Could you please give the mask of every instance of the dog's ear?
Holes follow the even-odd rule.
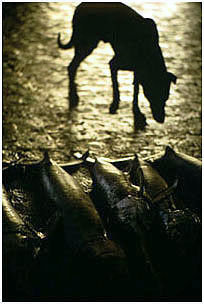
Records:
[[[170,72],[168,72],[168,76],[170,81],[172,81],[175,85],[176,83],[177,77],[172,73]]]
[[[145,21],[147,33],[151,35],[151,38],[155,39],[158,43],[159,38],[158,29],[157,31],[157,26],[154,20],[150,18],[145,18]]]
[[[154,20],[150,18],[145,18],[145,22],[146,22],[150,25],[156,27],[156,24]]]

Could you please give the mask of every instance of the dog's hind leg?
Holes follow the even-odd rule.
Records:
[[[134,126],[135,130],[140,129],[145,129],[143,128],[147,125],[146,121],[146,118],[144,114],[140,111],[138,104],[139,87],[139,83],[137,79],[136,73],[134,70],[134,83],[133,81],[134,86],[134,90],[133,105],[134,124]]]
[[[97,45],[97,43],[96,42],[89,45],[81,46],[80,47],[76,46],[75,47],[75,53],[74,57],[68,67],[69,85],[69,105],[70,109],[71,109],[77,106],[79,100],[77,92],[77,87],[75,81],[75,80],[77,69],[82,61],[90,54]]]
[[[113,58],[109,63],[111,72],[111,76],[113,89],[113,101],[110,106],[109,112],[114,115],[119,107],[120,96],[119,91],[117,77],[118,68],[116,62],[115,57],[113,57]]]

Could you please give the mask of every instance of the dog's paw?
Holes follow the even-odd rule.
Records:
[[[112,114],[116,114],[116,113],[118,109],[118,105],[117,105],[114,103],[112,103],[109,109],[109,113]]]
[[[134,118],[134,127],[135,131],[140,130],[144,130],[145,128],[148,124],[147,124],[145,115],[141,113],[138,113],[140,114],[135,117]]]

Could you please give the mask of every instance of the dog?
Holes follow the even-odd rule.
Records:
[[[146,127],[146,117],[140,110],[138,104],[139,84],[142,85],[144,94],[150,104],[153,117],[158,123],[163,123],[165,119],[165,104],[169,97],[169,94],[171,82],[176,83],[177,76],[167,70],[159,43],[159,36],[155,22],[152,19],[143,17],[131,8],[123,3],[113,2],[84,2],[77,6],[72,20],[73,32],[70,41],[66,44],[62,44],[59,33],[57,39],[59,48],[64,49],[75,48],[75,54],[71,62],[68,67],[69,85],[69,105],[71,109],[77,106],[79,101],[75,80],[77,69],[82,61],[96,48],[99,41],[107,42],[111,44],[115,54],[109,63],[110,67],[113,90],[113,100],[110,106],[110,113],[114,115],[119,107],[120,96],[117,78],[117,74],[118,70],[128,70],[134,72],[134,90],[133,105],[134,125],[135,129]]]

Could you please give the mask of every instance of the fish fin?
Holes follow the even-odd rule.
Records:
[[[175,154],[174,150],[169,146],[166,146],[165,155]]]
[[[99,158],[95,156],[93,159],[94,159],[95,163],[96,165],[96,163],[100,163],[100,159]]]
[[[134,155],[134,162],[138,163],[139,165],[139,158],[136,152]]]
[[[139,159],[137,154],[135,152],[135,156],[131,163],[129,171],[130,178],[133,183],[134,183],[134,177],[137,171],[140,167],[140,164]]]
[[[140,187],[139,194],[142,195],[144,194],[144,175],[140,165],[140,163],[138,155],[135,152],[135,156],[132,162],[132,165],[130,169],[130,174],[131,178],[136,174],[138,177],[138,186]]]
[[[143,172],[142,168],[141,170],[140,161],[138,156],[135,152],[135,157],[133,161],[132,160],[132,165],[129,172],[131,181],[134,183],[134,176],[137,176],[136,180],[138,181],[136,183],[139,187],[139,195],[142,196],[146,196],[145,189],[145,180]]]
[[[137,169],[139,177],[139,185],[140,189],[139,191],[139,195],[143,196],[145,191],[145,182],[144,182],[145,180],[143,172],[141,168],[139,166]]]
[[[47,150],[45,150],[44,153],[44,157],[42,161],[41,160],[42,164],[50,164],[51,162],[49,154]]]
[[[81,158],[82,160],[86,160],[89,156],[89,149],[83,154],[82,154]]]
[[[144,198],[148,201],[148,205],[151,206],[152,206],[152,200],[148,193],[146,192],[145,185],[145,180],[143,172],[143,171],[140,167],[137,169],[139,172],[139,196]]]
[[[159,201],[163,199],[172,194],[175,188],[177,187],[178,183],[178,179],[176,179],[173,185],[169,187],[164,190],[162,190],[153,197],[152,202],[154,203]]]

